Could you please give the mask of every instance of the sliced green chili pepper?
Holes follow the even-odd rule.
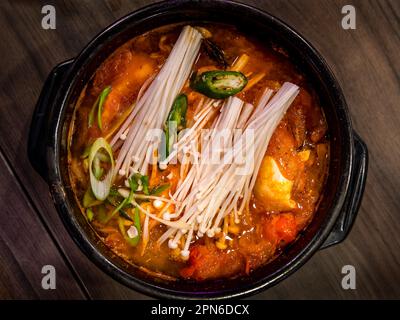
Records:
[[[172,107],[167,119],[165,126],[166,148],[166,155],[167,157],[170,153],[173,145],[176,141],[178,132],[185,128],[186,124],[186,116],[188,100],[186,94],[180,94],[175,100]]]
[[[199,75],[195,74],[192,76],[190,85],[192,89],[196,91],[201,93],[210,98],[217,99],[223,99],[236,94],[240,92],[247,84],[247,79],[243,73],[235,71],[227,71],[215,70],[213,71],[206,71]]]
[[[186,123],[186,116],[188,100],[186,95],[185,94],[182,94],[178,95],[174,102],[170,112],[167,119],[168,122],[175,121],[177,124],[177,130],[181,130],[185,127]]]
[[[98,126],[102,131],[102,120],[101,116],[102,116],[103,105],[107,97],[111,90],[111,86],[108,86],[102,91],[96,100],[89,114],[88,121],[88,125],[89,129],[93,124],[96,110],[97,107],[97,114]]]
[[[141,231],[140,219],[139,210],[136,206],[134,212],[134,228],[136,228],[137,234],[136,236],[132,238],[128,235],[123,222],[123,219],[121,218],[118,219],[118,223],[120,231],[124,238],[131,246],[135,246],[139,243]]]

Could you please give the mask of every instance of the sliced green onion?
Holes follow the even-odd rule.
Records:
[[[134,212],[134,224],[138,232],[137,240],[136,245],[139,240],[139,239],[141,232],[140,215],[139,208],[137,207],[135,207]]]
[[[107,97],[111,90],[111,86],[107,86],[102,92],[99,97],[98,115],[98,125],[100,129],[101,131],[102,129],[102,117],[103,105]]]
[[[110,191],[109,197],[108,195],[107,200],[112,206],[117,207],[121,204],[122,200],[121,202],[118,202],[115,198],[118,196],[113,196],[111,193],[113,191]],[[133,220],[126,211],[125,212],[122,208],[120,209],[119,210],[119,215],[124,218],[128,220],[133,221]],[[113,210],[113,213],[115,214]],[[112,190],[113,188],[110,189]]]
[[[103,202],[98,200],[97,200],[93,193],[91,188],[89,187],[87,191],[85,192],[82,203],[84,208],[87,208],[99,205]]]
[[[139,243],[141,231],[140,219],[139,210],[136,206],[134,212],[134,225],[128,228],[135,228],[137,236],[131,238],[125,228],[124,222],[122,218],[118,218],[118,224],[120,231],[124,238],[131,246],[135,246]]]
[[[89,207],[86,211],[87,218],[90,223],[92,221],[94,217],[94,213],[92,209],[90,208]]]
[[[150,195],[157,195],[161,194],[161,193],[169,188],[170,188],[170,184],[165,184],[163,185],[162,185],[155,187],[150,191]]]
[[[125,211],[121,209],[119,211],[119,215],[123,218],[128,220],[133,221],[130,215]]]
[[[93,105],[88,118],[88,127],[90,128],[93,124],[95,116],[96,108],[97,110],[98,127],[102,130],[102,120],[101,120],[103,105],[107,97],[111,90],[111,86],[108,86],[102,91],[98,97]]]
[[[140,178],[140,179],[142,183],[143,192],[145,195],[149,195],[149,179],[147,175],[145,175]]]
[[[104,169],[100,166],[100,160],[97,153],[93,161],[93,170],[95,178],[99,180],[103,174],[104,173]]]
[[[110,159],[108,155],[108,154],[105,153],[100,150],[97,155],[98,159],[102,162],[110,163]]]
[[[114,167],[114,161],[111,147],[104,138],[97,138],[93,144],[89,156],[89,170],[91,187],[94,195],[98,200],[104,201],[109,194],[112,182]],[[99,151],[104,149],[109,156],[111,163],[111,167],[105,176],[103,180],[98,179],[93,171],[93,164],[95,160],[96,156]]]
[[[88,171],[89,167],[89,161],[87,157],[86,159],[84,159],[82,163],[83,165],[84,170]]]
[[[113,186],[114,187],[111,187],[110,191],[109,196],[116,197],[114,196],[119,196],[119,193],[117,188]]]
[[[131,193],[132,193],[138,190],[139,186],[138,180],[139,181],[141,177],[142,176],[138,173],[136,174],[134,174],[129,180],[129,184]]]
[[[81,156],[81,157],[79,158],[84,159],[88,158],[90,153],[91,147],[91,145],[89,145],[85,147],[84,151]]]
[[[149,194],[149,179],[147,175],[142,175],[139,173],[134,173],[129,181],[130,189],[136,192],[139,186],[139,181],[143,189],[143,193],[147,195]]]
[[[118,212],[124,208],[129,202],[130,204],[129,200],[130,196],[126,198],[113,210],[108,219],[108,221]]]
[[[124,208],[131,203],[134,197],[134,192],[137,191],[138,187],[137,177],[138,176],[134,175],[129,179],[130,191],[129,196],[122,201],[112,212],[108,217],[106,221],[107,222],[111,220],[115,215],[115,214],[119,212],[121,213],[122,209]]]

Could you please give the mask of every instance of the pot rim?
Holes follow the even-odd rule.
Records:
[[[284,22],[272,15],[250,5],[228,0],[198,1],[197,5],[202,5],[222,4],[232,10],[245,10],[247,14],[260,16],[273,23],[280,29],[296,38],[305,48],[313,61],[317,63],[323,76],[323,81],[331,86],[332,95],[339,104],[341,115],[342,127],[347,129],[342,132],[344,140],[349,141],[348,145],[343,146],[345,155],[343,170],[345,172],[339,180],[337,190],[331,206],[328,211],[326,220],[312,238],[289,263],[282,268],[258,281],[249,284],[244,288],[239,288],[207,293],[184,292],[157,286],[132,275],[116,265],[106,256],[101,254],[89,238],[75,216],[67,198],[60,168],[60,158],[62,143],[63,126],[68,98],[75,83],[78,73],[94,51],[119,30],[131,21],[143,18],[149,19],[161,12],[165,12],[193,2],[189,0],[166,0],[149,5],[126,15],[110,25],[93,38],[77,57],[59,89],[54,104],[53,124],[50,130],[49,141],[46,150],[50,191],[59,214],[69,233],[82,251],[102,270],[115,279],[129,287],[143,293],[154,297],[184,299],[197,299],[201,298],[218,299],[245,297],[259,292],[274,285],[287,277],[300,267],[317,251],[329,234],[333,227],[343,205],[349,186],[353,161],[353,134],[351,122],[346,102],[340,86],[329,66],[319,52],[300,34]]]

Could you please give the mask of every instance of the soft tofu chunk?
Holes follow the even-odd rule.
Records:
[[[283,176],[276,161],[270,156],[265,156],[262,162],[255,185],[254,193],[258,200],[262,202],[267,211],[283,211],[290,210],[296,207],[296,202],[291,199],[291,194],[293,186],[293,181],[289,180]]]

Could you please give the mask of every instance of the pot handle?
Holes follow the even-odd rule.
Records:
[[[29,131],[28,146],[28,157],[30,162],[33,167],[40,175],[43,179],[47,181],[48,174],[47,165],[46,153],[49,129],[52,110],[57,91],[66,74],[69,70],[74,60],[72,59],[61,63],[54,67],[48,76],[45,82],[34,110]]]
[[[343,205],[342,211],[337,220],[336,223],[328,237],[322,245],[321,248],[322,249],[341,242],[346,238],[349,233],[356,218],[358,210],[360,206],[365,186],[368,166],[368,150],[366,145],[355,131],[354,133],[354,165],[352,175],[350,181],[348,194]]]

